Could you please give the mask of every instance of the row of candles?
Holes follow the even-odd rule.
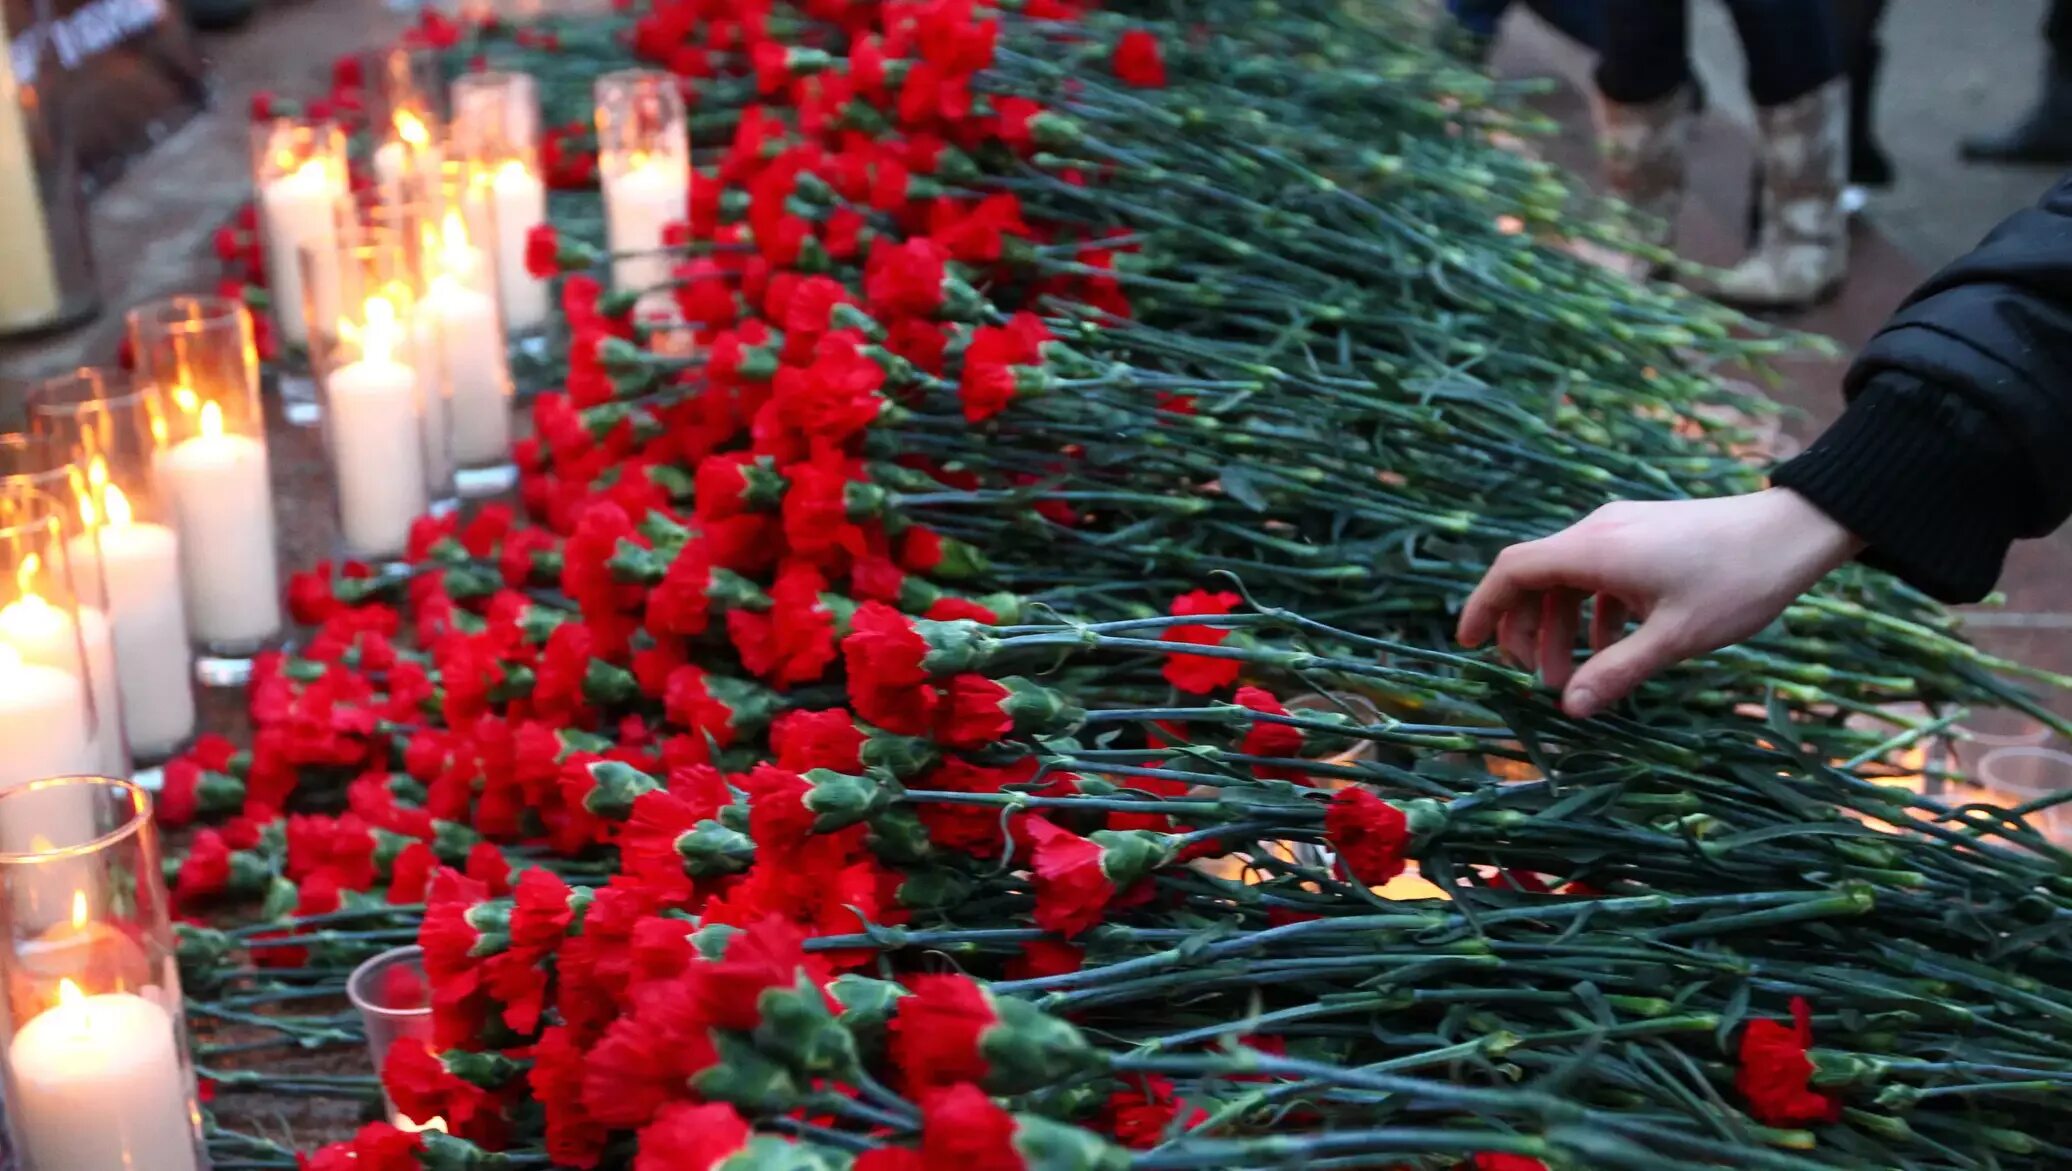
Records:
[[[530,76],[504,72],[467,73],[445,87],[409,53],[397,53],[376,71],[383,98],[368,182],[355,189],[342,127],[281,117],[254,127],[254,174],[273,304],[283,336],[306,351],[316,393],[300,403],[284,389],[290,421],[323,421],[346,556],[376,560],[399,555],[416,516],[509,487],[512,410],[507,344],[545,326],[549,288],[526,271],[528,233],[545,218],[545,189],[537,171],[538,97]],[[606,75],[596,81],[596,116],[614,282],[620,289],[657,290],[670,277],[664,231],[686,218],[691,173],[683,100],[673,75],[637,70]]]
[[[81,773],[126,775],[131,761],[162,761],[182,748],[196,729],[195,679],[222,684],[242,679],[254,654],[277,641],[284,628],[274,514],[252,323],[241,303],[179,296],[132,310],[126,322],[136,370],[80,369],[29,388],[27,431],[0,437],[0,745],[0,788],[47,776]]]
[[[275,519],[253,323],[241,302],[183,296],[136,308],[127,321],[134,371],[80,370],[30,389],[27,432],[0,437],[0,745],[0,897],[11,940],[0,956],[6,1007],[8,1114],[24,1171],[117,1167],[185,1171],[206,1167],[149,795],[127,777],[131,762],[168,758],[195,732],[194,682],[233,683],[284,633]],[[400,556],[417,516],[509,486],[512,409],[506,342],[546,325],[550,291],[524,268],[526,236],[547,214],[537,159],[538,103],[532,79],[514,73],[470,73],[445,89],[401,55],[378,73],[389,100],[371,162],[373,199],[354,189],[341,128],[280,118],[255,129],[255,178],[277,326],[308,357],[338,505],[339,555],[379,560]],[[690,169],[683,107],[674,77],[638,71],[601,77],[595,89],[609,236],[618,288],[648,290],[667,282],[664,230],[686,216]],[[374,1051],[423,1031],[422,983],[389,978],[415,961],[383,956],[350,985]]]

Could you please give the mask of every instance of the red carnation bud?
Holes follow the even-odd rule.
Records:
[[[1766,1126],[1789,1127],[1836,1122],[1842,1115],[1840,1099],[1814,1090],[1809,1085],[1816,1068],[1808,1054],[1813,1042],[1810,1003],[1803,997],[1794,997],[1791,1002],[1792,1024],[1765,1019],[1750,1022],[1742,1037],[1734,1086],[1748,1101],[1750,1114]]]
[[[1112,60],[1112,67],[1118,78],[1131,86],[1142,88],[1163,88],[1167,83],[1167,76],[1160,43],[1154,34],[1145,29],[1135,29],[1126,33],[1119,39]]]
[[[1332,798],[1325,819],[1326,834],[1341,863],[1354,880],[1368,886],[1382,885],[1404,871],[1410,839],[1408,818],[1402,810],[1358,786],[1339,790]]]

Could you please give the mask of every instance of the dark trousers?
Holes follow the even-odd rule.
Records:
[[[1760,107],[1788,103],[1840,75],[1841,64],[1836,23],[1831,0],[1725,0],[1743,47],[1751,99]],[[1596,78],[1599,89],[1610,101],[1642,105],[1666,97],[1691,80],[1687,49],[1688,7],[1684,0],[1603,0],[1604,32]]]
[[[2053,0],[2045,24],[2045,37],[2060,70],[2072,69],[2072,3],[2067,0]]]

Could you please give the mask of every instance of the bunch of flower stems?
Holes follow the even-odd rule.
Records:
[[[672,914],[705,960],[731,959],[738,923],[701,927],[701,904],[786,863],[755,823],[768,798],[749,782],[783,713],[856,711],[857,766],[799,770],[813,836],[852,833],[899,895],[803,926],[801,974],[834,999],[801,1019],[706,1022],[743,1085],[678,1087],[785,1143],[727,1153],[725,1166],[947,1166],[945,1086],[896,1039],[913,976],[959,970],[1038,1015],[971,1081],[988,1091],[1028,1167],[1408,1166],[1662,1167],[2051,1167],[2072,1145],[2047,1103],[2072,1077],[2064,852],[2003,810],[1951,809],[1866,777],[1957,715],[1893,716],[1886,704],[2009,702],[2056,722],[1926,601],[1882,576],[1846,571],[1755,640],[1671,673],[1620,714],[1576,724],[1516,671],[1446,649],[1452,611],[1498,547],[1553,530],[1603,501],[1745,491],[1760,480],[1734,453],[1716,375],[1785,345],[1720,309],[1604,271],[1562,245],[1626,246],[1617,223],[1500,139],[1530,127],[1504,89],[1434,53],[1388,6],[1214,1],[1062,18],[1004,15],[976,100],[1036,102],[1025,149],[947,146],[925,194],[957,202],[1010,193],[1027,223],[938,306],[950,356],[936,371],[899,355],[858,260],[799,261],[857,295],[826,324],[855,330],[885,380],[882,408],[844,440],[857,467],[826,525],[931,534],[954,553],[906,574],[914,615],[947,598],[992,614],[992,624],[909,622],[943,646],[906,687],[953,705],[966,676],[1015,696],[985,738],[875,725],[861,587],[809,598],[849,654],[814,677],[774,681],[736,634],[689,641],[711,717],[636,684],[636,644],[586,657],[552,765],[580,830],[488,828],[480,807],[434,817],[410,748],[447,728],[455,660],[433,643],[505,620],[522,633],[486,689],[491,712],[516,722],[540,713],[555,630],[605,627],[598,605],[639,612],[700,532],[703,455],[680,454],[716,354],[792,366],[780,331],[704,322],[693,358],[651,353],[623,319],[637,289],[584,309],[620,322],[608,343],[572,320],[532,370],[558,384],[578,364],[605,370],[611,393],[545,408],[527,485],[544,533],[426,539],[406,566],[338,580],[318,652],[277,665],[270,682],[290,693],[353,672],[351,751],[298,758],[288,808],[336,808],[350,781],[417,815],[369,831],[371,892],[298,916],[291,837],[260,829],[232,855],[220,893],[265,897],[251,927],[188,932],[183,959],[218,1085],[373,1100],[374,1079],[235,1073],[237,1056],[354,1042],[354,1023],[330,1003],[352,962],[418,935],[426,887],[396,874],[413,847],[460,866],[490,837],[504,865],[554,875],[555,937],[530,961],[552,1005],[593,901],[624,880],[686,888]],[[516,1027],[507,1006],[390,1093],[454,1106],[456,1136],[414,1139],[406,1166],[548,1166],[555,1125],[611,1088],[545,1102],[538,1030],[574,1027],[552,1009]],[[554,38],[473,29],[452,56],[526,68],[542,79],[551,122],[582,106],[594,75],[629,63],[616,30],[567,26]],[[1809,1003],[1811,1115],[1750,1108],[1748,1036]],[[771,99],[748,61],[713,53],[691,124],[708,169]],[[1337,810],[1344,792],[1379,795],[1402,821],[1391,850],[1438,887],[1419,898],[1386,897]],[[592,566],[569,498],[616,498],[633,474],[662,497]],[[195,794],[204,815],[282,813],[249,756],[211,763]],[[727,799],[676,826],[664,806],[690,797],[656,730],[704,736]],[[822,228],[840,214],[898,240],[901,218],[802,179],[779,196],[787,214]],[[434,882],[432,898],[480,933],[470,957],[508,955],[509,898]],[[804,483],[750,446],[740,510],[791,520]],[[588,1159],[647,1171],[672,1135],[660,1120],[606,1124]],[[1047,338],[982,395],[976,341],[1034,316]],[[604,259],[595,197],[556,202],[571,278]],[[851,49],[824,3],[776,10],[801,59]],[[766,566],[704,588],[715,612],[783,613]],[[1126,83],[1109,68],[1119,40],[1147,32],[1162,46],[1161,84]],[[288,1166],[291,1152],[262,1135],[216,1130],[218,1166]],[[420,636],[369,666],[358,618],[393,606]],[[740,240],[683,244],[680,301]],[[629,602],[571,596],[571,573],[600,569]],[[1077,922],[1063,858],[1096,844]],[[1206,586],[1237,598],[1167,617],[1173,598]],[[1161,1119],[1148,1135],[1112,1117],[1124,1099]],[[1074,964],[1032,974],[1045,946],[1070,948]],[[1240,681],[1266,699],[1214,699]],[[859,100],[854,131],[882,128]]]

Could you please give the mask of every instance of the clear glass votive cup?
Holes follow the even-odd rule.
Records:
[[[535,78],[523,72],[486,71],[464,74],[454,80],[450,89],[452,113],[449,129],[449,162],[464,167],[470,222],[488,225],[488,232],[477,240],[494,254],[497,291],[506,333],[521,337],[541,332],[550,317],[550,282],[531,276],[524,259],[530,230],[547,221],[546,190],[539,163],[539,105]]]
[[[414,228],[384,224],[363,227],[360,242],[345,247],[341,263],[344,308],[312,347],[323,405],[323,423],[337,509],[341,556],[392,563],[406,553],[410,527],[417,518],[454,501],[450,421],[443,374],[442,343],[435,323],[417,315],[421,290]]]
[[[431,1046],[433,1039],[431,987],[421,946],[405,946],[386,951],[361,963],[348,977],[347,996],[360,1015],[373,1068],[378,1076],[396,1044]],[[392,1123],[409,1130],[446,1129],[443,1119],[410,1119],[400,1114],[390,1102],[386,1109]]]
[[[62,507],[50,496],[11,477],[0,482],[0,790],[56,775],[97,772],[112,761],[117,773],[127,773],[128,759],[121,725],[112,627],[105,611],[82,597],[71,556],[84,546],[69,538]]]
[[[195,677],[206,686],[239,686],[250,679],[253,656],[278,644],[284,631],[279,548],[264,417],[259,395],[259,367],[250,316],[242,302],[225,298],[178,296],[144,304],[127,314],[127,328],[137,376],[155,388],[165,408],[163,446],[156,458],[155,479],[180,540],[180,561],[188,627],[196,650]]]
[[[670,278],[673,260],[663,250],[666,228],[687,218],[690,174],[686,113],[677,78],[669,72],[637,69],[606,73],[594,82],[595,117],[599,154],[599,168],[609,245],[614,255],[613,284],[622,293],[655,290]]]
[[[177,754],[193,736],[197,717],[181,565],[180,538],[157,471],[168,439],[168,406],[153,388],[113,369],[84,368],[38,383],[28,394],[30,433],[58,449],[69,463],[88,532],[75,540],[71,563],[90,562],[89,542],[98,554],[105,609],[111,626],[124,733],[132,759],[144,765],[160,763]]]
[[[500,296],[499,254],[491,245],[496,238],[495,204],[476,197],[468,170],[454,163],[443,177],[438,218],[421,226],[420,269],[423,293],[418,305],[419,323],[428,339],[435,339],[446,393],[456,491],[462,499],[491,497],[509,490],[518,480],[513,459],[514,394]]]
[[[88,1168],[148,1168],[152,1171],[205,1171],[209,1164],[201,1137],[196,1080],[188,1045],[160,851],[148,794],[130,780],[67,775],[0,791],[0,912],[5,914],[6,946],[0,953],[6,1115],[21,1171],[83,1171]]]
[[[2072,790],[2072,753],[2040,745],[2001,746],[1984,754],[1974,770],[1974,781],[1985,790],[1991,803],[2018,806]],[[2052,841],[2062,845],[2072,841],[2072,805],[2058,804],[2027,814],[2028,823]]]
[[[250,157],[260,225],[264,244],[271,306],[283,340],[297,348],[308,345],[311,323],[334,319],[338,310],[337,274],[333,263],[339,245],[337,205],[349,195],[346,136],[335,123],[294,118],[272,118],[253,124]],[[315,421],[315,401],[285,398],[290,421],[305,426]],[[306,274],[299,258],[306,250],[320,259],[317,267]]]

